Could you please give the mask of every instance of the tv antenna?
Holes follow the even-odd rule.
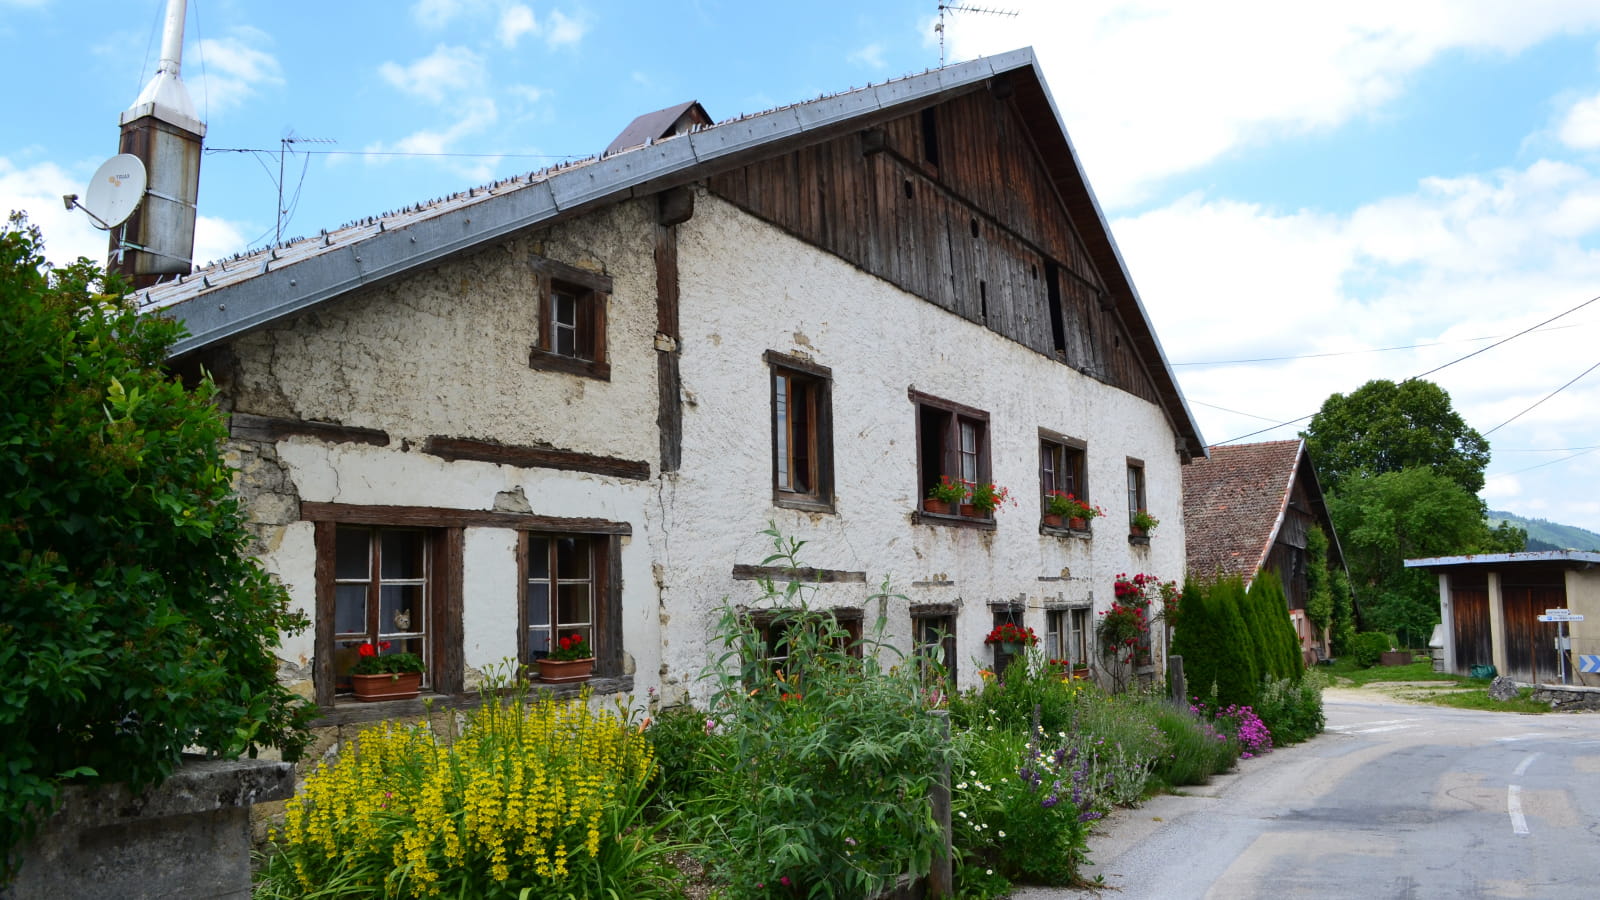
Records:
[[[302,143],[329,144],[338,143],[333,139],[297,137],[292,132],[280,140],[279,169],[277,184],[277,198],[275,218],[276,223],[275,228],[274,244],[281,243],[283,226],[287,223],[285,218],[291,211],[284,206],[284,163],[286,155],[291,152],[291,145]],[[298,205],[299,187],[291,201]],[[305,163],[309,166],[309,155]],[[302,172],[302,183],[304,176]]]
[[[1006,17],[1015,17],[1019,15],[1019,11],[994,8],[969,6],[957,4],[949,4],[940,2],[938,6],[939,21],[934,27],[939,36],[940,50],[940,67],[945,66],[945,20],[947,11],[951,13],[963,12]]]

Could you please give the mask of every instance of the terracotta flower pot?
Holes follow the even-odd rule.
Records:
[[[969,503],[961,503],[959,509],[960,515],[967,517],[976,517],[979,515],[976,505]]]
[[[577,660],[552,660],[547,658],[538,660],[541,681],[548,683],[567,683],[584,681],[590,678],[595,660],[591,657]]]
[[[1143,528],[1135,526],[1130,526],[1130,535],[1134,537],[1143,537],[1147,536],[1147,531]]]
[[[351,674],[352,686],[357,700],[367,702],[407,699],[415,698],[419,694],[422,673],[407,673]]]
[[[951,512],[951,507],[949,502],[930,498],[923,499],[923,509],[927,512],[942,515],[949,515]]]
[[[1087,531],[1089,527],[1088,519],[1080,517],[1074,517],[1069,519],[1068,526],[1072,531]]]
[[[1063,519],[1061,515],[1047,513],[1043,517],[1043,524],[1047,527],[1057,528],[1062,527]]]

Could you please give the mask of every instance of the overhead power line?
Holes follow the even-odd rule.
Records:
[[[579,159],[595,155],[591,154],[464,153],[429,153],[394,151],[336,150],[296,151],[308,156],[317,155],[331,155],[436,158],[496,158],[557,159]],[[279,151],[259,148],[217,148],[207,147],[205,153],[275,153]]]
[[[1500,346],[1580,310],[1600,300],[1600,294],[1552,317],[1484,347],[1417,375],[1409,377],[1405,381],[1420,379]],[[1217,446],[1234,443],[1282,427],[1295,424],[1311,418],[1316,414],[1311,413],[1288,420],[1279,422],[1272,426],[1218,442]],[[1578,379],[1577,377],[1538,402],[1540,403],[1569,386]],[[1484,434],[1490,433],[1513,420],[1507,420]],[[1600,365],[1598,364],[1578,376],[1579,379]],[[1524,410],[1519,416],[1529,410]]]
[[[1543,403],[1593,371],[1600,366],[1599,361],[1580,374],[1542,398],[1498,425],[1482,433],[1485,437],[1515,420]]]
[[[1226,360],[1175,362],[1170,363],[1173,367],[1188,366],[1211,366],[1236,365],[1308,359],[1327,358],[1385,352],[1400,351],[1493,340],[1503,336],[1497,335],[1462,339],[1454,341],[1441,341],[1389,347],[1367,348],[1351,350]],[[1579,326],[1575,325],[1557,326],[1563,329]]]

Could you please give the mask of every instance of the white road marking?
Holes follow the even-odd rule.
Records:
[[[1387,720],[1378,722],[1335,726],[1328,726],[1324,730],[1345,734],[1370,734],[1401,730],[1412,727],[1413,720]]]
[[[1535,732],[1518,735],[1496,738],[1497,742],[1514,742],[1533,739],[1546,736],[1546,733]]]
[[[1534,760],[1540,756],[1541,752],[1534,752],[1525,757],[1522,762],[1518,764],[1514,771],[1514,775],[1519,777],[1525,774],[1525,773]]]
[[[1508,812],[1511,820],[1513,833],[1519,835],[1526,835],[1530,833],[1521,808],[1520,793],[1520,786],[1511,784],[1508,788]]]

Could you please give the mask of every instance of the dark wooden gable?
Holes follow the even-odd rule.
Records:
[[[1157,404],[1160,398],[1050,177],[1026,128],[1004,89],[972,92],[853,133],[712,176],[708,188],[719,197],[924,299],[1052,358]]]

